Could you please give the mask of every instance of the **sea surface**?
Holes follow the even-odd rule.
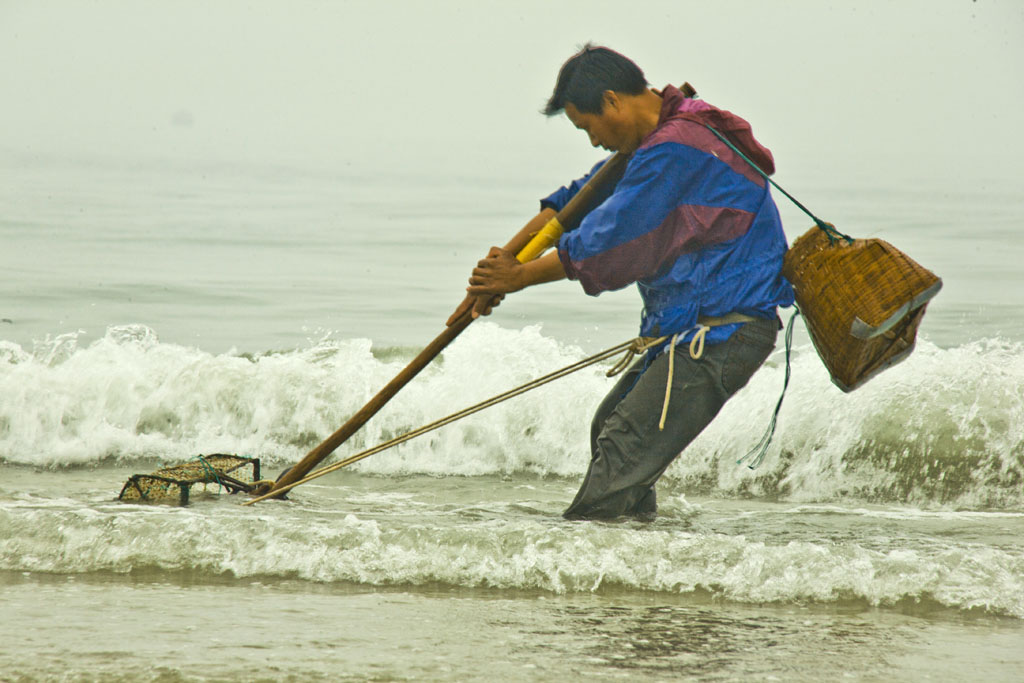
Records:
[[[47,158],[14,153],[0,164],[0,680],[135,681],[270,680],[709,680],[1018,681],[1024,677],[1024,192],[1009,183],[828,184],[823,178],[787,187],[822,216],[853,236],[885,238],[943,277],[944,289],[929,306],[913,356],[848,395],[833,386],[798,321],[789,387],[768,456],[755,471],[735,464],[764,433],[782,386],[786,360],[780,348],[659,482],[660,515],[655,522],[569,522],[560,518],[587,467],[589,417],[612,382],[595,366],[297,488],[287,500],[255,504],[208,486],[186,507],[117,502],[127,477],[218,451],[260,458],[265,475],[276,476],[340,426],[443,329],[475,260],[519,228],[543,195],[569,178],[369,170],[321,171],[274,166]],[[352,454],[627,340],[638,330],[639,297],[632,289],[589,299],[575,283],[562,282],[509,296],[490,318],[476,322],[334,456]],[[806,231],[811,221],[779,198],[790,241]]]

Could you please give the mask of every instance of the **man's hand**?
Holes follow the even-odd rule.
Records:
[[[492,247],[487,257],[477,263],[477,267],[473,269],[467,292],[472,295],[502,295],[523,289],[526,284],[523,266],[512,252],[498,247]]]
[[[445,323],[450,326],[468,310],[472,310],[473,319],[489,315],[493,309],[499,305],[507,292],[523,289],[522,278],[516,278],[517,270],[521,268],[521,264],[510,251],[493,246],[485,259],[479,261],[470,278],[467,296]]]
[[[567,275],[556,251],[524,264],[520,263],[511,250],[493,247],[486,258],[480,261],[472,273],[467,290],[468,295],[448,320],[447,324],[450,325],[468,310],[472,311],[473,318],[489,315],[492,309],[498,305],[507,293],[518,291],[529,286],[564,279]]]
[[[450,326],[465,314],[467,310],[472,310],[474,318],[489,314],[492,309],[497,308],[505,297],[505,292],[495,289],[493,280],[486,280],[491,286],[481,288],[473,284],[477,272],[483,264],[489,264],[495,259],[501,259],[511,253],[498,247],[492,247],[483,260],[479,261],[473,270],[473,274],[469,280],[470,286],[465,289],[468,293],[444,325]],[[512,260],[519,264],[514,255],[511,255]],[[521,285],[518,289],[522,289]]]

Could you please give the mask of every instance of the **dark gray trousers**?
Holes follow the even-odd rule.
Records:
[[[624,516],[652,519],[656,513],[655,483],[669,465],[712,420],[730,397],[747,383],[774,348],[779,326],[778,319],[747,322],[723,343],[705,346],[702,356],[695,360],[691,358],[688,343],[676,346],[670,405],[663,431],[659,429],[668,373],[668,351],[662,352],[645,371],[642,359],[625,372],[597,409],[591,428],[591,462],[580,490],[563,516],[569,519],[605,519]]]

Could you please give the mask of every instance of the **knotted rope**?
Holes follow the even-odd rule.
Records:
[[[639,337],[633,341],[621,359],[606,374],[609,378],[621,373],[628,366],[634,355],[640,355],[664,342],[670,337]],[[665,395],[659,423],[659,431],[664,431],[672,390],[672,382],[674,375],[674,350],[679,338],[682,334],[677,333],[669,339],[668,356],[668,368]],[[706,334],[712,328],[704,324],[699,324],[689,346],[689,352],[692,359],[697,360],[701,358],[703,354]]]

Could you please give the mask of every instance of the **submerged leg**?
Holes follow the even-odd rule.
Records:
[[[706,347],[700,359],[692,360],[686,347],[676,348],[670,406],[664,429],[658,430],[668,375],[668,354],[663,352],[641,375],[637,365],[620,381],[599,407],[592,430],[592,459],[583,483],[573,502],[563,514],[567,519],[604,519],[627,515],[650,519],[656,514],[655,483],[672,461],[712,420],[730,396],[743,386],[771,352],[778,331],[774,320],[746,324],[725,342]],[[620,395],[627,380],[635,383],[625,396]]]

